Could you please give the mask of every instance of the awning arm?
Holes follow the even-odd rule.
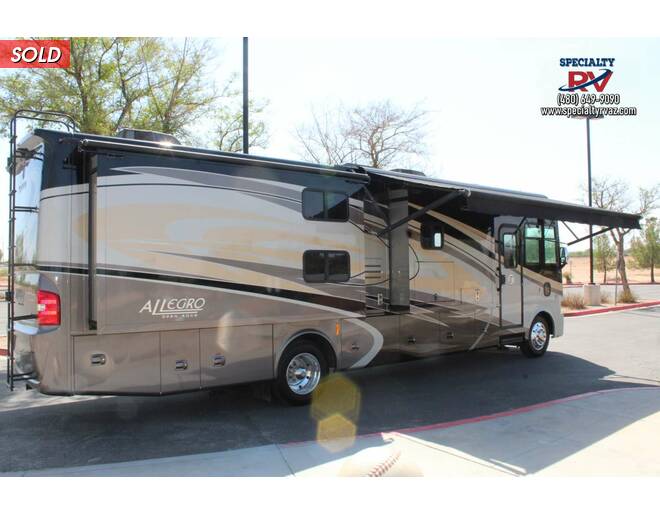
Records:
[[[428,211],[441,206],[453,200],[458,197],[464,197],[466,198],[470,196],[470,191],[467,189],[460,189],[451,192],[439,198],[408,216],[399,220],[393,224],[386,227],[376,234],[380,237],[405,224],[422,216]]]
[[[577,239],[579,236],[578,237],[575,233],[565,221],[561,220],[561,222],[569,231],[573,236],[574,237]]]
[[[364,187],[364,191],[365,195],[374,206],[374,207],[382,217],[385,223],[389,223],[389,213],[385,212],[373,196],[367,187]]]
[[[610,231],[614,229],[616,227],[609,227],[611,228],[606,228],[594,233],[572,241],[566,244],[569,246],[577,243],[594,237],[605,233]]]

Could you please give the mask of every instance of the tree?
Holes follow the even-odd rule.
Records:
[[[389,100],[351,108],[339,107],[320,115],[313,109],[311,122],[298,127],[295,134],[300,146],[299,153],[305,159],[325,164],[339,164],[350,162],[380,168],[385,168],[402,164],[406,158],[426,156],[425,140],[427,112],[418,107],[408,110],[395,106]]]
[[[634,238],[631,244],[631,253],[637,266],[641,268],[650,268],[651,272],[651,282],[655,284],[654,268],[656,264],[660,259],[660,228],[657,218],[650,217],[644,225],[641,238]]]
[[[614,247],[610,242],[610,239],[605,235],[599,235],[594,240],[594,257],[596,270],[603,272],[603,283],[607,283],[607,271],[616,265],[617,257],[616,251]]]
[[[220,107],[213,115],[214,123],[211,133],[211,146],[227,152],[242,152],[243,141],[242,108],[230,105]],[[256,121],[249,122],[248,141],[250,148],[265,148],[268,143],[268,133],[264,121],[257,118],[257,116],[262,114],[266,106],[266,102],[256,102],[250,99],[249,104],[249,114],[252,121],[253,117]]]
[[[181,42],[162,38],[71,38],[71,64],[69,68],[57,69],[34,68],[14,71],[0,78],[0,116],[7,119],[18,109],[51,110],[64,112],[77,120],[81,131],[98,134],[115,134],[119,128],[127,126],[170,133],[187,143],[199,137],[200,125],[223,121],[230,109],[240,113],[240,105],[236,108],[236,98],[241,94],[234,86],[237,76],[233,74],[219,87],[210,76],[215,56],[210,41],[185,39]]]
[[[660,199],[660,184],[650,188],[639,188],[637,202],[633,202],[629,194],[629,185],[623,180],[604,177],[592,179],[592,200],[595,207],[621,212],[628,212],[633,211],[643,217],[654,210]],[[617,267],[621,278],[624,294],[632,296],[627,277],[624,249],[625,236],[633,229],[625,229],[616,227],[609,232],[617,251]]]

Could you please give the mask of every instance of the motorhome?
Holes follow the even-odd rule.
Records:
[[[270,380],[278,394],[289,403],[306,403],[327,373],[414,358],[514,344],[528,357],[542,357],[551,339],[563,335],[561,268],[566,256],[560,248],[558,222],[638,229],[640,217],[556,201],[541,195],[436,179],[411,170],[382,170],[354,164],[330,166],[187,147],[167,135],[126,129],[116,137],[78,133],[68,124],[62,131],[37,127],[19,143],[16,137],[16,119],[54,120],[54,114],[24,112],[11,122],[10,186],[9,300],[7,378],[12,388],[20,380],[44,393],[57,395],[118,394],[156,395]]]

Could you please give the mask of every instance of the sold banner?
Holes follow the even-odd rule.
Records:
[[[0,68],[66,68],[70,66],[70,40],[23,39],[25,40],[0,40]]]

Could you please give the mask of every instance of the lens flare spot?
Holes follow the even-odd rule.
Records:
[[[357,432],[357,428],[354,423],[340,414],[336,413],[318,422],[317,431],[317,442],[331,452],[337,452],[351,447],[354,443]]]
[[[353,423],[357,422],[359,416],[361,397],[359,389],[351,380],[340,374],[333,374],[319,384],[312,396],[311,414],[316,421],[325,419],[335,414],[340,414]]]

